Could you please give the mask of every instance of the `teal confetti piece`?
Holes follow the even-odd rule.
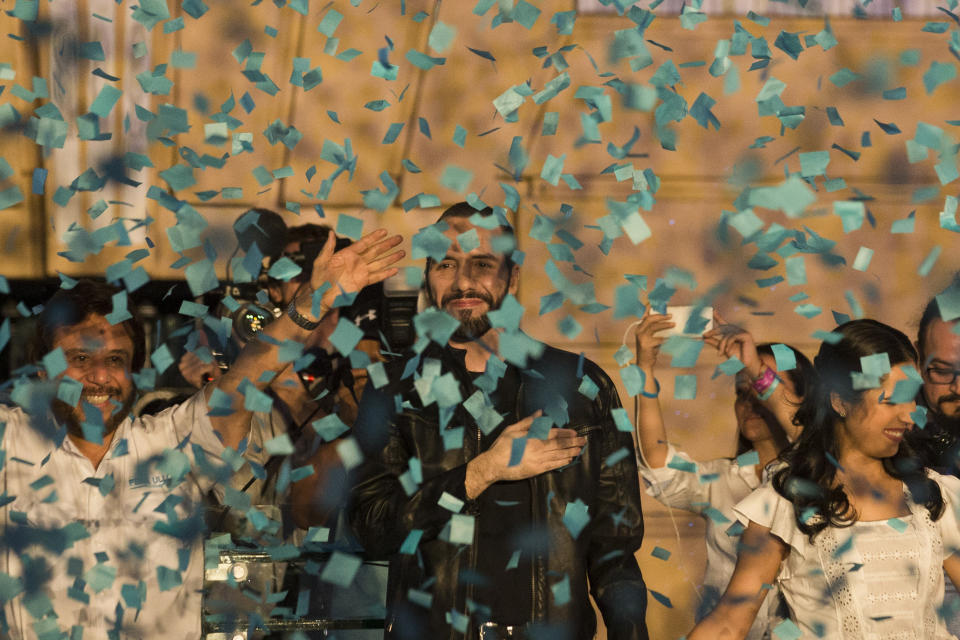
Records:
[[[785,619],[774,627],[772,631],[774,636],[779,640],[799,640],[803,634],[797,625],[789,619]]]
[[[942,248],[938,245],[933,248],[919,266],[917,272],[922,277],[926,277],[932,269],[938,258],[942,250]]]
[[[923,74],[923,82],[928,96],[940,86],[949,82],[956,78],[957,74],[957,69],[953,63],[941,63],[934,60],[928,70]]]
[[[820,175],[824,175],[827,167],[830,161],[829,151],[815,151],[817,152],[800,153],[799,157],[801,168],[801,176],[806,177],[810,177]]]
[[[363,230],[363,223],[362,219],[343,213],[341,213],[338,218],[336,230],[337,235],[344,236],[355,241],[359,240],[362,236]]]
[[[659,546],[655,546],[655,547],[651,553],[652,556],[658,559],[665,561],[670,560],[671,552]]]
[[[508,467],[513,467],[519,465],[522,459],[526,444],[526,438],[515,438],[511,444],[511,450],[508,463]]]
[[[864,356],[860,358],[861,371],[865,374],[876,378],[880,378],[890,372],[891,368],[889,356],[886,352]]]
[[[315,432],[326,442],[332,442],[349,430],[349,427],[341,420],[337,414],[333,413],[320,419],[313,421],[311,425]]]
[[[717,509],[711,506],[708,506],[703,509],[702,513],[716,524],[720,525],[728,524],[732,521]]]
[[[849,233],[858,229],[861,227],[866,217],[866,209],[863,201],[835,201],[833,209],[835,214],[841,218],[844,232]]]
[[[867,270],[872,259],[874,252],[872,249],[861,246],[853,262],[852,267],[854,269],[863,272]]]
[[[162,374],[175,360],[166,344],[162,344],[151,354],[150,359],[157,372]]]
[[[23,201],[24,197],[23,193],[19,186],[16,185],[0,191],[0,210],[9,208]]]
[[[363,454],[354,438],[350,437],[338,441],[335,448],[341,462],[347,470],[353,469],[363,461]]]
[[[453,140],[454,144],[462,148],[464,147],[467,131],[463,127],[458,124],[455,129]]]
[[[318,26],[317,31],[323,34],[329,38],[333,37],[335,31],[341,22],[344,16],[339,12],[331,8],[326,14]]]
[[[58,347],[43,356],[42,361],[45,370],[49,378],[55,378],[67,369],[67,362],[62,348]]]
[[[70,406],[77,406],[81,398],[83,387],[82,383],[65,375],[59,382],[57,390],[57,398]]]
[[[633,432],[634,428],[629,416],[624,408],[611,409],[611,414],[618,431],[629,433]]]
[[[267,453],[271,455],[284,456],[290,455],[294,453],[294,446],[288,434],[284,433],[264,442],[264,448]]]
[[[651,596],[659,603],[667,608],[672,608],[672,604],[668,596],[651,589],[648,590]]]
[[[551,591],[554,601],[554,605],[561,607],[567,605],[569,602],[571,597],[570,588],[570,582],[569,575],[564,575],[562,579],[551,586]]]
[[[697,390],[697,375],[679,375],[675,376],[674,398],[678,400],[690,400],[695,399]]]
[[[886,400],[895,404],[912,402],[915,398],[923,385],[923,380],[916,368],[910,365],[905,365],[901,367],[908,379],[898,381],[892,394]]]
[[[268,271],[268,275],[272,278],[286,282],[300,275],[304,270],[289,258],[283,255],[280,259],[273,263]]]
[[[908,233],[913,233],[915,228],[915,211],[912,211],[906,218],[893,221],[891,225],[891,234]]]
[[[842,88],[853,81],[859,79],[859,75],[846,68],[843,68],[828,77],[830,82],[839,88]]]
[[[584,376],[581,380],[581,382],[578,388],[578,392],[591,400],[595,399],[599,391],[598,385],[588,376]]]
[[[473,543],[475,526],[475,519],[473,515],[459,514],[453,514],[450,519],[448,541],[453,544],[469,545]]]
[[[360,340],[363,336],[363,331],[359,328],[351,321],[341,317],[338,322],[337,326],[329,338],[330,343],[344,356],[349,356]]]
[[[735,357],[731,357],[719,365],[718,366],[718,370],[722,373],[729,376],[734,375],[745,367],[742,361]]]
[[[93,102],[90,107],[90,112],[101,118],[107,118],[109,114],[122,94],[122,91],[110,85],[104,85]]]
[[[775,359],[777,371],[788,371],[796,368],[796,356],[791,348],[783,344],[778,343],[771,346]]]
[[[512,18],[527,29],[531,29],[541,14],[541,10],[525,0],[518,0],[513,9]]]
[[[888,525],[899,533],[903,533],[908,528],[908,524],[899,518],[892,518],[887,521]]]
[[[737,456],[736,461],[740,467],[745,467],[758,465],[760,462],[758,451],[753,450]]]
[[[465,193],[473,179],[473,172],[463,168],[453,165],[447,165],[444,170],[441,176],[440,182],[446,187],[459,193]]]
[[[411,555],[415,553],[424,532],[420,529],[412,529],[407,535],[398,552],[405,555]]]
[[[349,587],[353,582],[356,575],[362,564],[362,559],[357,556],[339,551],[334,551],[327,562],[320,574],[321,581],[326,582],[345,589]]]
[[[457,29],[438,20],[430,32],[428,40],[429,47],[438,53],[443,53],[448,49],[456,37]]]
[[[803,285],[807,283],[805,264],[805,259],[801,256],[791,256],[784,261],[788,283],[792,286],[796,286]]]
[[[579,499],[566,504],[562,521],[570,533],[573,539],[577,538],[589,522],[589,509],[587,505]]]
[[[906,99],[907,95],[905,86],[887,90],[882,91],[882,98],[886,100],[896,101]]]

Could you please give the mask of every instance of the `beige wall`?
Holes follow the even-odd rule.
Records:
[[[956,265],[953,234],[938,227],[944,196],[957,193],[957,181],[941,187],[933,170],[936,157],[909,165],[904,147],[920,120],[953,132],[958,94],[956,79],[928,94],[921,79],[933,60],[956,65],[947,48],[949,34],[922,33],[923,22],[830,20],[839,45],[827,51],[812,45],[794,61],[772,46],[780,30],[810,36],[824,29],[821,19],[779,19],[766,28],[740,18],[743,29],[766,38],[774,57],[768,69],[748,72],[751,56],[733,57],[741,87],[727,96],[723,80],[707,73],[718,40],[732,36],[734,20],[716,16],[688,31],[677,18],[658,18],[644,35],[654,64],[638,72],[608,57],[613,32],[633,26],[626,17],[579,15],[573,35],[558,36],[549,21],[554,12],[574,9],[571,1],[537,2],[542,14],[531,30],[516,23],[490,28],[496,7],[481,18],[473,14],[474,3],[407,1],[404,17],[397,2],[314,2],[307,15],[272,4],[208,0],[209,11],[199,20],[172,9],[185,28],[167,34],[162,23],[149,32],[129,18],[131,8],[105,0],[41,5],[41,17],[54,20],[54,38],[31,39],[16,19],[3,15],[3,26],[28,40],[0,39],[0,59],[17,70],[0,99],[11,103],[24,118],[46,101],[29,103],[11,94],[13,83],[28,87],[34,75],[60,80],[57,101],[77,114],[85,112],[105,81],[90,75],[96,67],[122,78],[124,97],[100,130],[113,133],[111,141],[79,142],[73,125],[66,145],[48,154],[13,129],[2,133],[3,154],[16,173],[0,187],[20,185],[25,201],[0,213],[0,272],[7,277],[99,273],[150,238],[156,246],[142,263],[153,277],[180,277],[165,233],[176,217],[145,195],[149,185],[168,188],[157,173],[180,161],[183,148],[218,158],[232,149],[205,141],[204,128],[232,93],[238,133],[252,133],[254,152],[229,157],[223,168],[194,169],[196,184],[176,193],[204,215],[221,258],[232,250],[228,226],[248,206],[301,209],[287,220],[318,221],[312,205],[320,203],[332,224],[340,213],[363,217],[367,229],[384,224],[409,236],[440,210],[403,211],[401,203],[421,192],[436,195],[446,205],[464,197],[440,183],[448,164],[473,172],[468,190],[501,205],[510,143],[520,135],[531,160],[516,185],[523,201],[515,219],[526,261],[518,297],[527,310],[524,326],[534,336],[595,358],[620,382],[612,355],[628,322],[607,311],[590,315],[571,305],[538,318],[539,298],[555,290],[542,269],[549,255],[545,246],[528,235],[538,209],[586,243],[575,253],[579,272],[563,264],[563,271],[575,282],[594,281],[597,300],[610,305],[625,273],[649,275],[651,284],[672,265],[693,272],[698,288],[677,293],[678,302],[689,302],[716,285],[727,285],[716,302],[730,320],[746,325],[764,340],[788,341],[812,355],[814,330],[832,328],[831,310],[851,313],[844,294],[851,291],[866,313],[907,329],[927,297],[943,285]],[[827,150],[834,144],[863,153],[857,162],[833,150],[827,176],[846,179],[847,189],[828,194],[818,176],[816,200],[799,219],[759,207],[756,212],[765,222],[802,230],[805,226],[832,240],[847,266],[828,267],[812,254],[805,258],[808,284],[759,289],[756,279],[784,273],[783,260],[767,272],[746,266],[756,250],[730,228],[727,242],[717,237],[718,222],[740,191],[730,180],[738,163],[755,185],[775,185],[800,168],[797,152]],[[639,557],[650,587],[671,598],[672,610],[650,600],[648,618],[653,638],[678,638],[692,625],[693,589],[703,572],[702,525],[686,513],[675,513],[678,537],[668,514],[656,501],[645,500],[648,535]],[[719,359],[705,351],[698,366],[699,390],[696,401],[672,400],[673,372],[664,364],[662,397],[672,440],[698,458],[733,454],[732,383],[709,378]],[[606,82],[614,78],[646,87],[654,71],[665,61],[706,64],[682,68],[677,90],[690,106],[702,91],[715,99],[720,131],[705,130],[689,117],[675,124],[677,151],[662,150],[654,134],[652,113],[627,108]],[[642,132],[628,160],[637,169],[652,168],[662,181],[652,210],[642,212],[653,236],[636,246],[621,236],[606,256],[597,248],[602,234],[588,226],[607,213],[606,198],[625,201],[632,185],[599,172],[616,160],[606,152],[606,143],[625,144],[636,126]],[[133,150],[148,155],[156,168],[129,174],[144,185],[76,195],[65,208],[53,203],[53,192],[105,157]],[[117,216],[155,220],[131,237],[134,247],[109,247],[77,264],[58,256],[69,224],[95,229]],[[558,73],[531,52],[544,45],[553,53],[566,44],[576,48],[564,54],[572,86],[541,106],[526,98],[515,123],[504,122],[491,102],[510,87],[529,80],[535,93]],[[191,129],[162,141],[147,141],[131,109],[134,102],[156,113],[164,103],[186,109]],[[580,86],[601,87],[612,102],[612,119],[599,125],[603,143],[575,146],[586,104],[574,96]],[[758,117],[755,96],[770,76],[787,83],[781,99],[788,105],[806,105],[806,118],[796,129],[783,131],[775,116]],[[314,196],[334,166],[319,157],[325,143],[349,140],[358,159],[352,182],[342,175],[323,202]],[[175,50],[195,54],[194,65],[165,71],[172,83],[169,95],[145,96],[132,76],[171,60]],[[854,197],[853,187],[873,198],[866,203],[877,223],[845,234],[831,202]],[[264,57],[261,68],[280,88],[274,97],[254,87],[231,52],[247,38]],[[103,62],[66,62],[59,53],[70,39],[113,41]],[[353,47],[363,52],[349,63],[327,54],[328,38],[316,30],[329,6],[345,15],[336,32],[338,53]],[[380,189],[383,171],[399,185],[399,194],[383,213],[364,208],[361,190]],[[548,156],[561,156],[583,189],[549,185],[538,176]],[[322,69],[323,82],[308,91],[289,84],[294,56]],[[268,143],[262,132],[276,119],[304,134],[294,149]],[[388,59],[399,66],[395,81],[372,77],[369,71],[387,37],[394,43]],[[444,54],[428,50],[428,36],[437,20],[457,28],[456,40]],[[409,49],[445,57],[445,63],[424,72],[404,60]],[[824,312],[809,321],[794,312],[790,297],[802,291]],[[827,78],[843,66],[862,73],[867,79],[837,89]],[[294,175],[259,185],[252,173],[260,165],[270,171],[290,166]],[[45,197],[30,194],[30,178],[35,167],[49,168]],[[892,236],[889,225],[916,210],[916,232]],[[876,251],[866,273],[850,269],[861,245]],[[200,200],[198,191],[242,188],[240,198]],[[85,211],[99,199],[124,200],[93,221]],[[937,245],[944,251],[928,276],[916,274],[925,256]],[[584,329],[571,340],[556,327],[570,313]],[[560,114],[557,135],[540,135],[546,112]],[[879,90],[906,86],[907,100],[882,100]],[[406,124],[394,144],[380,144],[391,122]],[[939,186],[934,199],[914,204],[914,190]],[[829,105],[837,108],[846,126],[831,127],[824,112]],[[148,43],[149,55],[138,60],[128,54],[135,41]],[[872,120],[897,123],[903,134],[887,136]],[[463,149],[451,141],[458,123],[468,131]],[[674,552],[666,563],[649,555],[655,545]],[[902,51],[918,49],[918,65],[901,64]],[[257,104],[249,115],[238,102],[247,91]],[[775,138],[765,149],[747,149],[761,135]],[[381,98],[391,104],[378,113],[363,106]],[[420,116],[430,122],[431,140],[418,130]],[[495,64],[470,52],[466,46],[492,53]],[[569,220],[558,217],[563,202],[574,207]],[[420,174],[404,170],[405,157],[424,170]],[[860,147],[863,131],[870,131],[873,147]],[[431,14],[418,24],[411,18],[421,10]],[[126,115],[134,122],[129,134],[123,131]]]

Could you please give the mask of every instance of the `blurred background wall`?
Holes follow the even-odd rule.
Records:
[[[734,1],[680,2],[519,1],[318,0],[144,0],[140,2],[4,0],[0,44],[0,272],[8,281],[105,274],[136,292],[147,281],[194,279],[194,291],[215,284],[236,244],[230,225],[247,207],[262,206],[282,211],[288,223],[325,222],[344,232],[386,226],[410,238],[449,204],[469,197],[509,209],[525,256],[518,298],[526,310],[523,326],[532,336],[594,358],[620,383],[614,351],[659,278],[676,290],[672,302],[686,305],[704,298],[763,340],[789,342],[813,356],[816,330],[830,330],[840,316],[874,316],[914,334],[919,310],[957,269],[955,227],[949,196],[957,196],[958,54],[960,47],[956,2]],[[638,558],[652,590],[648,618],[653,638],[676,638],[690,629],[704,558],[700,520],[644,499],[648,535]],[[733,381],[712,375],[720,358],[705,351],[692,369],[671,369],[666,355],[661,365],[662,400],[671,438],[698,459],[734,454]],[[696,398],[674,399],[674,375],[697,375]],[[6,317],[30,314],[8,295]],[[666,561],[650,555],[655,546],[672,552]]]

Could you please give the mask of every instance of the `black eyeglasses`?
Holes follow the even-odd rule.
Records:
[[[930,382],[936,384],[952,384],[960,374],[960,370],[937,366],[929,366],[926,370],[927,377]]]

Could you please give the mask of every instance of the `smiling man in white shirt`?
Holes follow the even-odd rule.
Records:
[[[250,428],[249,403],[288,364],[278,359],[279,345],[290,339],[309,344],[322,338],[317,328],[341,291],[350,293],[392,275],[403,252],[390,252],[401,240],[378,230],[335,254],[332,236],[314,263],[312,276],[278,320],[247,345],[228,373],[183,403],[156,415],[130,420],[129,413],[135,394],[134,378],[145,361],[144,331],[139,319],[113,305],[118,288],[87,280],[55,293],[38,318],[38,356],[46,355],[40,382],[19,381],[13,395],[19,407],[0,409],[2,459],[0,506],[4,543],[0,551],[0,601],[4,602],[0,636],[16,638],[185,638],[200,638],[200,594],[203,571],[202,542],[204,527],[199,505],[204,492],[230,475],[222,460],[232,460]]]

